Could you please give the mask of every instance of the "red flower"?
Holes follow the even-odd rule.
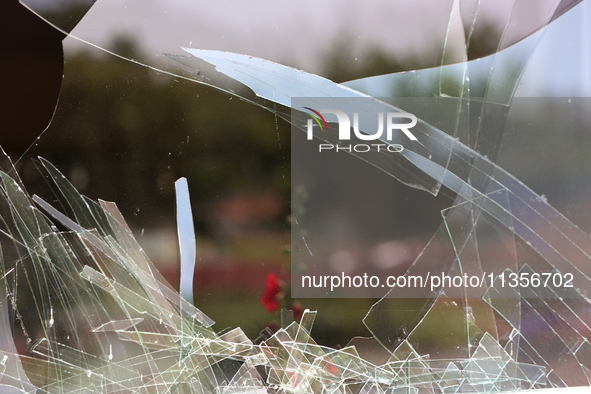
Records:
[[[273,312],[280,308],[280,296],[282,292],[282,288],[281,283],[274,273],[269,273],[266,277],[266,285],[263,294],[260,299],[260,302],[268,312]]]

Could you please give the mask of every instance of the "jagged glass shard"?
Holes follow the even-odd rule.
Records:
[[[188,188],[188,184],[186,178],[182,178],[176,181],[175,185],[177,204],[177,229],[179,240],[181,272],[180,287],[180,292],[181,296],[190,303],[193,303],[193,282],[196,254],[196,244],[193,226],[193,221]]]
[[[6,280],[10,272],[3,271],[4,265],[3,261],[0,267],[2,275],[0,279],[0,389],[10,392],[34,392],[35,388],[28,378],[22,365],[21,359],[18,354],[12,335],[9,318],[9,305]],[[0,252],[0,260],[3,260],[2,255]]]

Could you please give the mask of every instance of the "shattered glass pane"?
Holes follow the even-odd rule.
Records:
[[[21,0],[22,8],[43,23],[54,50],[67,49],[60,102],[49,110],[36,125],[24,111],[31,89],[15,88],[26,100],[5,108],[9,127],[21,127],[0,139],[9,155],[3,153],[0,180],[0,389],[7,392],[381,393],[488,393],[591,386],[590,219],[588,207],[591,64],[588,1],[445,1],[433,3],[343,2],[335,19],[332,4],[281,3],[196,5],[173,2],[165,6],[126,0],[117,2]],[[26,52],[7,45],[7,76],[17,72]],[[266,276],[268,291],[256,302]],[[368,119],[382,113],[381,127]],[[49,73],[30,81],[40,86]],[[45,131],[49,111],[54,119]]]

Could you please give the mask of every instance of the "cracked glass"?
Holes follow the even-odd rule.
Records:
[[[483,393],[590,387],[591,361],[588,294],[591,284],[589,193],[590,6],[588,1],[486,1],[300,3],[234,2],[145,4],[135,1],[11,1],[2,4],[3,79],[0,191],[0,386],[3,392],[388,393]]]

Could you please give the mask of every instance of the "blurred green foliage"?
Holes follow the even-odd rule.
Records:
[[[53,122],[28,155],[43,156],[59,167],[89,197],[117,201],[126,217],[136,226],[157,225],[154,216],[164,218],[174,211],[173,182],[181,176],[188,177],[193,201],[197,210],[205,208],[209,202],[240,190],[257,193],[270,189],[281,197],[285,209],[276,217],[277,223],[282,223],[288,212],[290,142],[288,125],[277,122],[272,114],[203,85],[165,75],[127,61],[98,53],[78,52],[66,58],[65,73],[60,99]],[[204,212],[196,212],[198,230],[204,232],[212,231],[206,224]],[[120,40],[122,49],[130,55],[136,52],[130,43]]]

